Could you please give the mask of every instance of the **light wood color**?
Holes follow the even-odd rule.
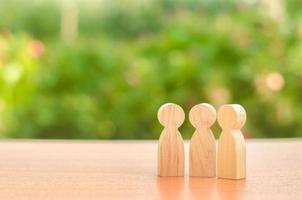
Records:
[[[212,177],[216,176],[216,142],[213,134],[210,128],[216,121],[216,112],[215,108],[211,105],[206,103],[202,103],[194,106],[191,110],[189,114],[189,118],[191,123],[196,129],[190,141],[190,155],[189,170],[190,176],[208,177]]]
[[[178,129],[183,123],[185,118],[185,114],[182,108],[176,104],[168,103],[161,106],[158,112],[158,120],[164,127],[159,139],[158,150],[158,176],[184,176],[184,145],[182,137]]]
[[[145,199],[156,200],[181,200],[185,199],[228,200],[237,200],[248,199],[265,200],[269,199],[280,200],[300,200],[302,195],[302,139],[295,138],[282,140],[257,140],[247,139],[246,143],[247,153],[247,171],[248,175],[246,179],[236,181],[227,179],[184,177],[157,177],[157,158],[156,154],[158,141],[89,141],[67,140],[63,141],[43,140],[0,140],[0,200],[7,200],[108,200],[122,200],[126,199],[137,200]],[[185,141],[185,149],[189,151],[189,143]],[[185,172],[188,174],[188,167]]]
[[[219,139],[218,144],[218,157],[217,164],[218,176],[219,178],[234,179],[242,179],[246,177],[246,153],[245,140],[243,135],[240,130],[243,126],[246,120],[246,113],[244,109],[241,105],[235,104],[228,104],[221,107],[218,112],[218,122],[222,129],[222,132]]]

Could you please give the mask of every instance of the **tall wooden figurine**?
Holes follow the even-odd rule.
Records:
[[[182,124],[184,122],[185,116],[183,109],[179,105],[171,103],[166,103],[159,108],[158,115],[158,120],[164,127],[159,139],[158,150],[158,176],[184,176],[184,145],[182,137],[178,129]]]
[[[216,142],[213,134],[210,128],[216,121],[216,112],[215,108],[211,105],[206,103],[202,103],[194,106],[191,110],[189,114],[189,118],[191,123],[196,129],[190,141],[190,165],[189,170],[190,176],[207,177],[216,177]]]
[[[244,109],[241,105],[235,104],[230,104],[228,105],[224,105],[219,109],[218,114],[218,122],[222,129],[222,132],[219,139],[218,144],[218,166],[217,164],[219,178],[234,179],[242,179],[246,177],[246,151],[245,140],[243,135],[240,129],[243,127],[246,121],[246,113]]]

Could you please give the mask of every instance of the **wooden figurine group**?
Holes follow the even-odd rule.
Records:
[[[245,141],[240,129],[242,128],[246,120],[246,113],[243,107],[237,104],[232,104],[224,105],[219,109],[217,117],[218,122],[222,129],[222,132],[218,141],[217,164],[216,163],[216,142],[213,134],[210,128],[216,121],[216,109],[211,105],[204,102],[193,107],[189,113],[189,119],[195,131],[190,141],[189,172],[190,176],[205,177],[215,177],[217,172],[217,178],[236,179],[241,179],[246,177],[246,158]],[[178,129],[183,123],[185,118],[185,114],[183,110],[178,104],[168,103],[161,106],[158,112],[158,120],[164,127],[159,139],[158,154],[158,176],[184,176],[184,145],[182,137]]]

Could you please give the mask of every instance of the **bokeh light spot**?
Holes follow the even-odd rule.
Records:
[[[284,86],[285,82],[284,78],[280,73],[274,72],[269,74],[268,74],[266,78],[266,84],[269,89],[275,91],[280,91]]]

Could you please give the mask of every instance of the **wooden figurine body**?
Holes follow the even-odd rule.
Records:
[[[229,104],[221,107],[218,112],[218,122],[222,129],[222,132],[218,142],[218,166],[218,178],[235,179],[242,179],[246,177],[246,149],[244,137],[240,129],[242,128],[245,123],[246,119],[246,113],[243,107],[237,104]]]
[[[216,120],[216,111],[214,107],[207,103],[203,103],[197,105],[192,108],[189,114],[190,122],[196,129],[190,141],[190,166],[189,170],[190,176],[208,177],[212,177],[216,176],[216,142],[213,134],[210,128]]]
[[[159,139],[158,150],[158,176],[184,176],[184,145],[182,137],[178,129],[184,121],[185,115],[183,109],[179,106],[175,104],[171,103],[166,104],[162,105],[158,112],[158,119],[160,123],[164,126],[164,128]]]

